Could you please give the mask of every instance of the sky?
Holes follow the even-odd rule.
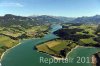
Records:
[[[0,0],[0,16],[2,16],[6,14],[11,14],[23,16],[27,16],[38,15],[46,15],[59,16],[74,17],[89,16],[100,15],[100,0]]]

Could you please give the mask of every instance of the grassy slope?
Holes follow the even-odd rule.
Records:
[[[31,36],[28,38],[33,38],[37,31],[38,33],[39,31],[39,34],[43,33],[44,36],[43,30],[44,31],[48,30],[48,26],[46,25],[42,26],[32,26],[29,28],[24,28],[20,26],[12,26],[7,28],[5,27],[0,27],[0,34],[4,34],[5,35],[0,35],[0,55],[1,57],[2,53],[6,51],[6,49],[8,49],[18,44],[20,39],[20,38],[16,40],[10,38],[9,36],[15,37],[15,38],[22,35],[22,34],[26,34],[27,36]],[[25,39],[27,38],[22,38]],[[6,35],[8,36],[5,36]]]
[[[77,44],[71,42],[73,41],[67,40],[52,40],[54,41],[49,41],[43,44],[39,45],[36,46],[37,50],[40,51],[45,52],[49,54],[55,54],[53,55],[59,54],[61,50],[68,49],[70,52],[71,48],[74,48]]]

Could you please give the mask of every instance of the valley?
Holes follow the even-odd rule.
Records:
[[[97,16],[89,17],[90,18],[94,18],[95,21],[92,21],[91,20],[91,19],[80,17],[80,19],[78,18],[59,17],[57,17],[44,15],[38,16],[33,17],[35,16],[26,17],[13,15],[12,14],[8,14],[4,16],[0,16],[0,52],[1,62],[2,66],[15,66],[15,64],[19,66],[26,66],[30,64],[33,65],[35,63],[39,64],[38,61],[39,61],[39,57],[41,56],[49,58],[53,57],[51,56],[58,58],[62,58],[71,57],[75,58],[75,57],[79,56],[92,57],[90,56],[97,52],[100,52],[100,25],[99,21],[97,21],[95,20],[99,20]],[[87,64],[85,63],[83,66],[85,65],[86,66],[90,65],[91,66],[91,63]],[[85,22],[85,20],[87,20],[92,22]],[[73,64],[68,63],[67,65],[73,65],[74,63]],[[66,64],[61,63],[61,65],[63,65],[65,66]],[[18,61],[21,60],[22,62],[22,63]],[[81,65],[79,65],[75,63],[76,65],[79,66]],[[76,62],[76,59],[73,61]],[[94,52],[90,52],[90,50],[92,51]],[[9,62],[7,61],[8,59],[9,61]],[[42,64],[42,65],[46,66],[43,64]],[[36,60],[37,58],[37,61],[35,61]],[[12,64],[10,63],[13,62]],[[55,65],[57,64],[52,64]],[[10,61],[9,59],[10,57]],[[33,64],[33,60],[34,62]],[[74,49],[76,50],[73,50]],[[87,50],[89,51],[86,51]],[[76,55],[73,55],[74,54]]]

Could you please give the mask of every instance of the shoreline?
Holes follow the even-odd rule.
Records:
[[[72,52],[74,52],[72,51],[80,47],[89,48],[94,48],[96,47],[91,47],[79,46],[80,45],[77,46],[72,49],[70,49],[72,50],[68,52],[65,58],[61,58],[53,56],[50,56],[53,58],[57,60],[66,60],[64,59],[68,58],[69,54]]]
[[[5,53],[14,48],[18,46],[22,43],[24,42],[22,41],[27,41],[33,39],[39,39],[37,38],[29,38],[31,39],[26,39],[20,40],[18,44],[8,49],[4,52],[3,53],[1,56],[0,61],[0,63],[2,59],[5,54]]]
[[[72,50],[68,52],[66,56],[66,59],[71,52],[79,47],[82,47],[78,45],[79,46],[77,46],[72,49],[70,49]]]
[[[72,50],[67,53],[65,58],[62,58],[54,56],[47,54],[48,55],[54,59],[59,60],[65,60],[67,57],[68,59],[68,57],[71,52],[74,52],[72,51],[80,47],[89,48],[96,48],[94,47],[90,47],[80,46],[78,45],[72,49],[70,49]],[[0,62],[1,61],[6,52],[7,52],[12,49],[20,45],[22,42],[19,42],[19,43],[11,48],[7,49],[1,56]],[[28,40],[30,39],[26,39],[24,40]],[[37,39],[35,38],[34,38],[32,39]],[[37,52],[39,52],[38,50]]]
[[[68,53],[66,57],[68,57],[69,54],[74,50],[80,47],[89,48],[94,48],[96,47],[92,47],[80,46],[79,45],[74,48],[69,52]]]
[[[76,46],[75,48],[71,49],[72,50],[68,52],[65,58],[61,58],[53,56],[50,56],[53,58],[57,60],[65,60],[71,52],[79,47],[82,47],[80,46]]]
[[[96,47],[91,47],[79,46],[80,45],[77,46],[72,49],[70,49],[72,50],[68,52],[65,58],[62,58],[54,56],[47,54],[48,55],[55,59],[59,60],[66,59],[71,52],[76,49],[80,47],[89,48],[94,48]],[[22,42],[19,43],[11,48],[7,49],[1,56],[0,62],[1,61],[5,53],[14,48],[20,45]],[[37,52],[39,52],[38,50]],[[27,40],[27,39],[26,38],[26,40]]]
[[[1,61],[6,52],[7,52],[12,49],[15,48],[15,47],[20,45],[21,43],[20,41],[19,43],[11,48],[7,49],[1,56],[0,62]]]

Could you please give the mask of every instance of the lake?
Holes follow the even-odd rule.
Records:
[[[51,33],[46,35],[42,38],[34,39],[26,40],[22,42],[21,43],[21,44],[14,47],[6,51],[3,56],[1,60],[1,62],[2,66],[49,66],[47,65],[54,66],[92,66],[91,63],[77,63],[77,59],[78,61],[77,57],[92,57],[90,56],[98,51],[100,51],[100,49],[96,48],[90,48],[88,47],[89,48],[80,47],[72,51],[68,56],[68,58],[74,58],[73,62],[71,63],[54,63],[50,64],[46,63],[40,63],[40,57],[48,58],[52,58],[48,55],[43,53],[37,52],[37,51],[33,49],[35,45],[40,44],[40,43],[52,40],[56,38],[60,38],[58,37],[53,34],[52,33],[52,32],[61,28],[61,26],[59,25],[53,25],[51,31]]]

